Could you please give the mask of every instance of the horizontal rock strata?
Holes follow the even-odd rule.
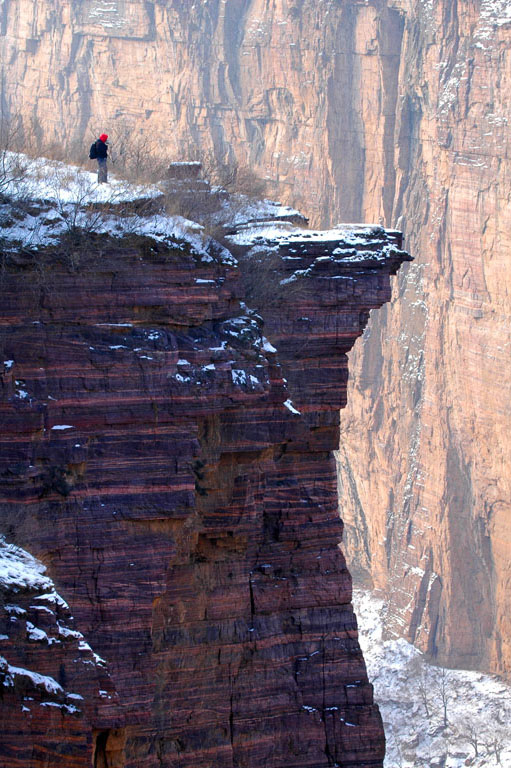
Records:
[[[509,437],[511,414],[511,271],[508,257],[511,231],[509,129],[511,122],[511,9],[508,3],[482,1],[462,6],[439,0],[426,12],[423,4],[407,1],[402,66],[403,97],[398,122],[400,141],[393,220],[399,220],[416,261],[401,277],[392,302],[369,329],[363,345],[354,351],[349,406],[343,414],[340,457],[348,556],[359,577],[385,593],[391,606],[385,623],[389,636],[404,636],[440,663],[511,676],[511,560],[511,455]],[[361,445],[368,462],[359,461]]]
[[[9,538],[37,557],[69,609],[40,602],[42,585],[1,583],[8,604],[28,613],[2,616],[0,651],[8,727],[0,735],[3,766],[41,767],[139,768],[221,766],[280,768],[381,767],[384,751],[382,726],[357,640],[357,624],[351,605],[351,581],[339,544],[342,526],[337,513],[336,476],[332,453],[338,441],[338,410],[346,394],[346,353],[364,327],[369,311],[389,300],[390,277],[406,257],[395,232],[354,228],[310,243],[295,230],[285,242],[279,235],[254,254],[251,243],[236,241],[241,267],[213,241],[201,252],[182,240],[169,247],[145,237],[117,241],[91,235],[89,244],[8,256],[1,279],[1,379],[0,508]],[[260,302],[262,317],[242,303],[251,291],[247,275],[267,250],[279,299]],[[33,695],[12,668],[41,673],[60,685],[48,700]],[[67,693],[82,697],[69,712]],[[30,557],[11,548],[12,557]]]
[[[113,728],[123,720],[118,699],[104,661],[94,652],[81,633],[75,629],[68,605],[56,591],[53,583],[44,573],[45,567],[22,549],[6,544],[4,539],[0,543],[0,593],[2,599],[0,613],[0,695],[2,711],[2,734],[0,738],[0,752],[2,765],[63,765],[72,766],[91,765],[85,758],[92,752],[93,735],[90,722],[101,721],[104,728]]]
[[[511,674],[509,581],[511,465],[507,426],[511,418],[509,233],[511,229],[509,148],[511,56],[511,18],[508,0],[476,0],[462,4],[447,0],[224,0],[189,3],[185,12],[182,0],[89,0],[82,3],[9,0],[0,9],[0,54],[4,63],[4,98],[16,126],[21,117],[27,138],[84,160],[92,138],[105,129],[117,149],[137,159],[153,151],[180,160],[204,154],[223,163],[235,160],[265,182],[269,193],[304,210],[317,227],[344,221],[375,221],[402,228],[417,261],[410,272],[403,271],[392,307],[380,314],[352,365],[352,395],[344,419],[341,453],[342,514],[347,526],[347,551],[359,578],[381,590],[392,604],[387,631],[410,639],[440,662]],[[360,440],[370,424],[373,435],[362,448],[369,461],[360,467]]]

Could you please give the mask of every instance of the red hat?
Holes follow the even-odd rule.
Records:
[[[100,135],[99,139],[104,142],[108,139],[108,135],[103,133],[103,134]]]

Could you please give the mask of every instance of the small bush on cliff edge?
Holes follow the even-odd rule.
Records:
[[[6,117],[4,112],[0,109],[0,202],[6,201],[7,195],[7,191],[14,183],[19,187],[22,181],[26,179],[29,173],[30,167],[30,160],[19,155],[21,140],[21,123],[19,119]]]
[[[201,162],[204,177],[214,186],[220,187],[231,193],[245,195],[251,198],[264,198],[267,186],[265,180],[258,176],[248,164],[243,163],[232,157],[222,161],[211,151],[203,151],[191,149],[187,154],[191,160]]]
[[[299,277],[289,278],[289,272],[285,270],[281,256],[278,252],[262,248],[259,253],[251,252],[247,254],[236,252],[245,292],[246,300],[249,305],[255,307],[280,307],[283,301],[288,302],[299,302],[305,290],[305,282]]]

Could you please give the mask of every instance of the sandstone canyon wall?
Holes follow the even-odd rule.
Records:
[[[509,139],[511,70],[511,4],[507,3],[438,3],[409,5],[400,76],[404,86],[397,131],[395,218],[400,217],[411,249],[418,258],[403,277],[393,305],[372,328],[354,357],[350,410],[343,419],[340,465],[344,517],[353,566],[391,597],[386,629],[392,634],[402,634],[441,661],[463,667],[482,668],[508,675],[511,671],[510,579],[511,515],[511,453],[508,435],[511,416],[510,252],[511,204]],[[371,376],[377,371],[380,391],[376,392]],[[360,424],[370,422],[370,433],[362,433]],[[359,462],[360,449],[369,461]]]
[[[369,211],[378,220],[391,215],[395,174],[393,148],[400,56],[404,16],[384,3],[296,0],[208,0],[204,2],[121,0],[51,1],[9,0],[2,4],[1,51],[4,64],[4,102],[25,120],[27,138],[61,143],[86,155],[86,146],[104,129],[114,141],[127,133],[132,144],[142,140],[146,148],[168,152],[175,159],[192,159],[197,150],[212,151],[221,161],[235,157],[267,181],[268,191],[287,201],[306,203],[306,214],[323,227],[342,215],[344,221],[359,221],[362,211]]]
[[[175,157],[184,157],[200,149],[249,164],[267,183],[268,192],[299,206],[316,222],[368,220],[402,226],[416,261],[402,276],[396,300],[374,321],[354,357],[350,405],[343,418],[339,467],[348,547],[355,572],[392,597],[387,631],[405,635],[440,661],[508,673],[511,665],[509,583],[511,461],[507,434],[510,414],[510,270],[508,261],[510,222],[509,110],[511,15],[509,0],[211,0],[201,3],[92,0],[82,3],[11,0],[2,4],[3,98],[41,140],[83,144],[98,128],[114,135],[128,126],[132,139],[155,140]]]
[[[162,768],[236,767],[259,768],[382,768],[384,733],[357,639],[357,626],[351,603],[351,580],[339,544],[341,536],[333,452],[339,441],[339,410],[346,401],[347,354],[374,309],[390,299],[390,279],[406,256],[397,233],[376,228],[330,232],[328,237],[289,229],[268,242],[256,232],[254,242],[232,241],[238,255],[252,248],[248,271],[271,254],[273,271],[259,308],[267,323],[244,303],[243,273],[227,250],[211,239],[202,247],[176,236],[165,244],[149,237],[68,239],[51,248],[3,253],[1,282],[0,510],[4,532],[22,548],[0,542],[0,697],[2,701],[1,763],[6,768]]]

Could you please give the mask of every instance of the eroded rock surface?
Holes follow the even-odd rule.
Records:
[[[396,300],[375,322],[353,361],[350,404],[343,417],[340,469],[349,556],[360,578],[382,590],[393,605],[388,631],[405,636],[440,661],[508,674],[511,667],[509,582],[511,461],[507,426],[510,419],[510,272],[508,263],[510,220],[509,120],[511,13],[509,0],[471,0],[462,4],[447,0],[218,0],[184,5],[180,0],[143,3],[99,0],[78,4],[11,0],[2,4],[0,42],[5,69],[5,97],[24,118],[30,135],[65,144],[83,157],[89,138],[101,130],[126,135],[134,146],[168,148],[173,158],[186,158],[201,150],[248,164],[268,185],[268,191],[305,211],[315,225],[329,226],[340,221],[381,221],[404,230],[416,264],[402,274]]]
[[[0,752],[3,765],[21,765],[30,766],[55,765],[90,766],[89,756],[97,735],[91,728],[91,722],[101,721],[104,728],[114,729],[123,719],[118,697],[104,661],[93,650],[82,634],[74,626],[68,605],[58,593],[52,580],[45,575],[45,566],[21,548],[7,545],[3,537],[0,541],[0,696],[2,707],[2,734],[0,738]]]
[[[395,220],[401,215],[408,246],[418,258],[401,277],[394,301],[380,316],[349,363],[353,375],[348,409],[343,413],[340,455],[344,520],[351,562],[361,577],[383,591],[391,605],[386,630],[393,636],[404,636],[438,661],[464,668],[485,669],[509,676],[511,665],[509,584],[511,541],[511,457],[508,426],[510,422],[511,274],[509,259],[511,225],[509,143],[511,64],[511,5],[504,2],[450,3],[408,3],[402,62],[403,99],[399,119]],[[370,430],[362,432],[360,425],[370,423]],[[369,461],[359,462],[360,450]]]
[[[347,352],[366,324],[369,310],[389,301],[391,276],[408,256],[400,250],[400,235],[377,228],[353,228],[320,238],[278,221],[274,226],[288,228],[256,247],[234,236],[243,268],[218,243],[199,250],[184,239],[165,245],[148,237],[133,236],[123,241],[89,235],[90,243],[8,255],[1,281],[1,511],[9,533],[43,563],[74,617],[73,629],[103,661],[80,677],[81,648],[59,638],[62,615],[39,610],[37,584],[19,591],[8,585],[8,601],[29,612],[15,619],[24,626],[13,640],[10,623],[1,642],[4,702],[10,726],[1,734],[3,765],[40,767],[83,766],[137,768],[219,766],[322,768],[335,765],[381,768],[384,749],[383,729],[358,643],[356,621],[351,604],[351,581],[341,549],[333,451],[339,440],[339,408],[345,399]],[[279,301],[260,301],[262,317],[242,303],[247,289],[242,279],[267,252]],[[51,701],[25,701],[31,692],[16,684],[13,667],[39,672],[58,683]],[[68,711],[67,692],[83,697],[75,711]]]

